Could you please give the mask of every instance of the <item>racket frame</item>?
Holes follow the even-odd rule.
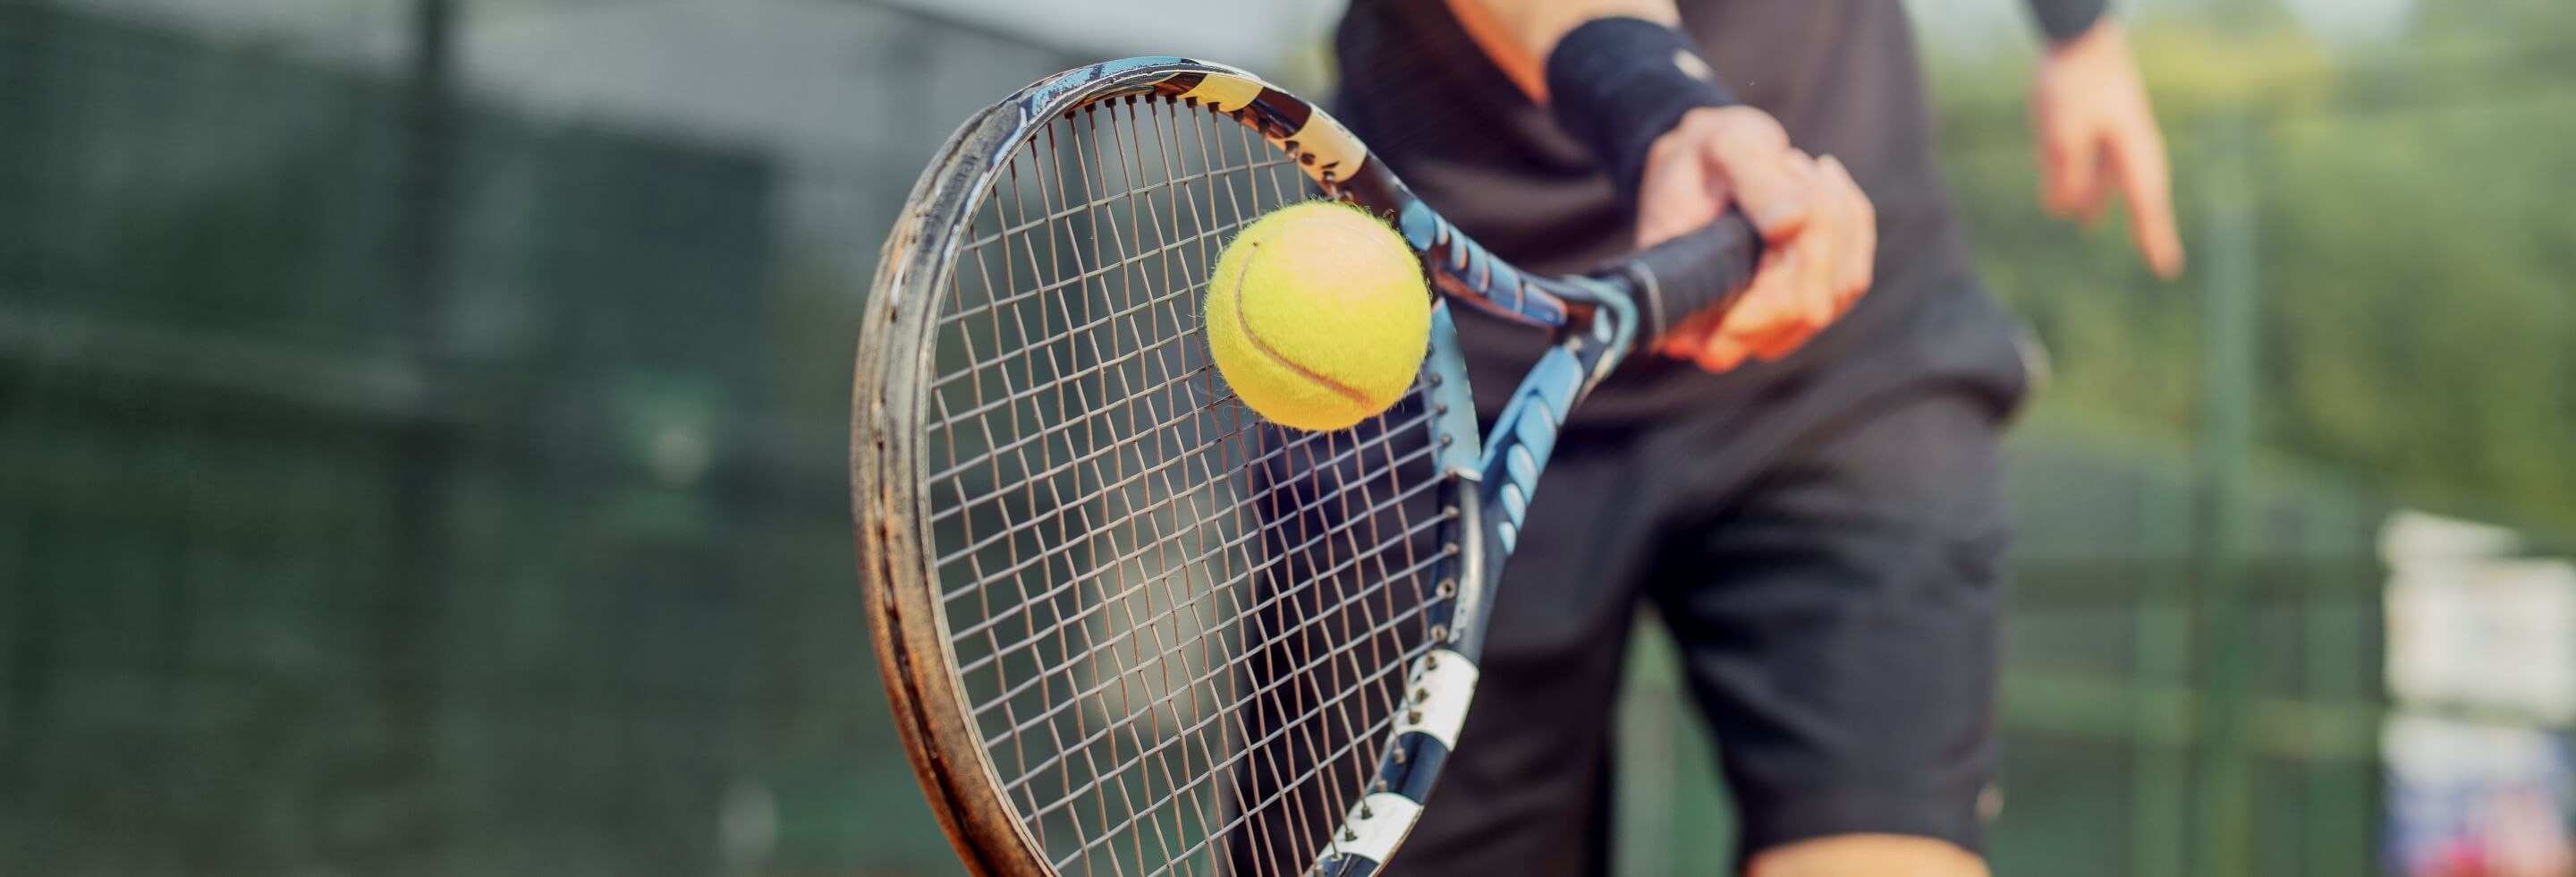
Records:
[[[860,335],[853,397],[852,496],[861,576],[875,655],[908,756],[939,820],[972,872],[991,875],[1054,875],[1042,845],[1003,796],[1000,775],[983,746],[961,681],[933,558],[920,436],[927,421],[939,297],[951,282],[968,223],[1015,150],[1053,120],[1106,101],[1163,100],[1211,109],[1253,129],[1296,163],[1326,195],[1388,218],[1420,256],[1440,297],[1423,372],[1442,483],[1435,490],[1446,515],[1435,536],[1450,551],[1431,570],[1441,597],[1425,610],[1436,643],[1408,670],[1404,700],[1372,783],[1317,854],[1311,874],[1364,875],[1378,871],[1410,831],[1464,721],[1494,590],[1560,426],[1576,402],[1628,354],[1639,320],[1631,290],[1652,293],[1653,276],[1543,277],[1526,274],[1491,254],[1424,204],[1351,133],[1322,110],[1239,69],[1189,59],[1158,57],[1102,62],[1048,77],[979,112],[953,134],[917,182],[884,245]],[[1486,443],[1480,442],[1469,384],[1447,306],[1459,302],[1553,334],[1556,341],[1512,395]]]

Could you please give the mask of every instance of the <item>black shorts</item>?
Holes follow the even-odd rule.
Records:
[[[1559,445],[1493,611],[1476,699],[1455,753],[1400,860],[1403,874],[1588,874],[1606,872],[1611,722],[1630,628],[1647,602],[1675,638],[1694,699],[1718,742],[1746,851],[1818,836],[1858,832],[1922,834],[1977,848],[1976,800],[1990,778],[1999,596],[1997,560],[2006,529],[1996,479],[1997,418],[1991,406],[1969,394],[1935,391],[1897,396],[1801,437],[1768,465],[1746,471],[1707,457],[1727,440],[1728,423],[1679,424],[1625,441]]]
[[[1476,698],[1455,752],[1398,861],[1401,875],[1607,873],[1612,721],[1631,629],[1643,604],[1672,632],[1695,703],[1716,740],[1744,854],[1807,838],[1861,832],[1928,836],[1979,849],[1978,799],[1991,780],[2001,591],[2000,559],[2008,529],[1997,460],[1998,440],[2027,383],[2022,359],[2006,348],[1961,356],[1955,346],[1939,356],[1855,360],[1742,402],[1627,429],[1567,433],[1544,473],[1489,621]]]

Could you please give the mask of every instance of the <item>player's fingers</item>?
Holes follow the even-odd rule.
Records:
[[[1714,325],[1713,321],[1701,318],[1686,320],[1655,341],[1654,348],[1659,354],[1680,359],[1691,359],[1705,342]]]
[[[1693,359],[1716,331],[1726,314],[1722,312],[1711,311],[1686,316],[1656,342],[1656,349],[1663,354],[1679,359]]]
[[[1688,233],[1715,221],[1725,202],[1711,195],[1712,182],[1707,160],[1690,149],[1675,149],[1656,156],[1639,183],[1636,246],[1641,250]]]
[[[1710,350],[1716,350],[1738,362],[1752,352],[1756,338],[1767,342],[1802,322],[1796,287],[1801,259],[1793,252],[1790,248],[1766,252],[1754,278],[1732,308],[1721,315],[1707,339],[1700,343],[1701,363],[1706,366]]]
[[[2073,216],[2086,230],[2097,228],[2106,209],[2115,177],[2114,162],[2111,151],[2106,145],[2099,145],[2096,150],[2094,167],[2085,175],[2085,188],[2079,194],[2080,201],[2074,206]]]
[[[1809,337],[1814,339],[1831,315],[1821,320],[1814,316],[1814,302],[1801,302],[1801,306],[1789,317],[1769,325],[1749,325],[1734,336],[1758,361],[1777,361],[1805,345]],[[1816,257],[1814,247],[1796,254],[1792,258],[1798,278],[1798,289],[1809,295],[1825,286],[1819,282],[1819,273],[1832,273],[1832,268]],[[1823,302],[1831,308],[1833,302]]]
[[[1779,335],[1746,344],[1753,358],[1765,362],[1777,362],[1787,357],[1805,344],[1815,334],[1812,330],[1791,335]]]
[[[2134,127],[2113,152],[2116,172],[2128,210],[2132,236],[2141,255],[2156,274],[2169,280],[2180,275],[2185,259],[2173,211],[2167,158],[2160,135],[2148,124]]]
[[[1805,189],[1804,199],[1816,208],[1807,230],[1801,234],[1803,260],[1797,285],[1800,310],[1798,314],[1804,334],[1811,334],[1835,317],[1838,292],[1835,282],[1840,250],[1847,243],[1846,210],[1832,190],[1833,184],[1816,161],[1803,153],[1792,153],[1789,163]]]
[[[1749,352],[1742,344],[1731,337],[1721,333],[1712,336],[1696,350],[1691,358],[1703,370],[1713,373],[1722,373],[1736,368],[1748,357]]]
[[[1665,332],[1662,337],[1653,341],[1651,347],[1656,353],[1673,358],[1687,360],[1694,359],[1715,328],[1717,315],[1704,313],[1686,317]]]
[[[1805,300],[1814,264],[1812,243],[1804,237],[1766,256],[1768,278],[1758,279],[1723,322],[1714,337],[1729,340],[1749,354],[1773,360],[1793,349],[1815,330],[1817,322],[1809,317],[1809,305]]]
[[[1804,199],[1804,187],[1789,164],[1789,158],[1797,153],[1782,141],[1765,136],[1741,136],[1723,133],[1709,139],[1706,155],[1716,178],[1721,181],[1766,240],[1777,241],[1797,233],[1804,224],[1813,206]]]
[[[1819,324],[1801,320],[1780,325],[1768,332],[1750,336],[1737,336],[1735,340],[1742,344],[1754,358],[1768,362],[1777,362],[1803,346],[1822,329]]]
[[[1828,251],[1830,258],[1817,280],[1815,321],[1819,329],[1839,315],[1853,279],[1856,252],[1865,244],[1858,227],[1859,218],[1847,176],[1836,169],[1840,165],[1828,156],[1812,161],[1811,184],[1819,211],[1827,219],[1820,225],[1831,233]]]
[[[1792,343],[1829,321],[1834,315],[1834,292],[1831,287],[1835,250],[1842,234],[1832,199],[1825,194],[1824,177],[1813,160],[1793,151],[1785,162],[1789,174],[1804,190],[1799,197],[1815,207],[1804,227],[1776,247],[1783,257],[1776,272],[1784,279],[1776,300],[1738,320],[1730,320],[1729,333],[1745,342],[1759,357],[1785,343]]]
[[[1839,261],[1836,272],[1835,311],[1837,316],[1849,309],[1872,284],[1877,231],[1874,207],[1844,165],[1831,155],[1819,161],[1838,203],[1842,206],[1841,219],[1847,230],[1847,244],[1838,251]]]
[[[1777,325],[1763,333],[1728,336],[1744,347],[1752,356],[1764,361],[1776,361],[1792,353],[1817,332],[1815,324],[1801,320]]]
[[[1799,243],[1794,242],[1766,251],[1751,281],[1719,324],[1721,332],[1742,337],[1767,334],[1796,319],[1801,308],[1797,298],[1798,267],[1801,263],[1797,253]]]
[[[2037,161],[2039,165],[2039,201],[2044,211],[2056,216],[2060,197],[2061,179],[2064,173],[2062,167],[2066,160],[2059,139],[2053,136],[2051,122],[2044,114],[2034,113],[2033,120]]]
[[[2045,133],[2045,150],[2049,157],[2045,163],[2046,181],[2043,203],[2051,214],[2064,218],[2081,218],[2098,203],[2101,172],[2098,137],[2091,126],[2060,122]]]

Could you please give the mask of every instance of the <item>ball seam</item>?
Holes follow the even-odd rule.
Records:
[[[1239,265],[1229,291],[1234,303],[1234,315],[1240,332],[1253,348],[1269,359],[1299,376],[1363,407],[1369,407],[1371,402],[1365,393],[1356,388],[1345,385],[1285,357],[1270,347],[1267,343],[1253,328],[1246,315],[1242,278],[1258,255],[1261,240],[1246,242],[1251,248]]]

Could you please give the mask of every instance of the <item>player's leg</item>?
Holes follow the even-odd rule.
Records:
[[[1948,841],[1916,836],[1885,834],[1840,834],[1775,846],[1764,851],[1748,865],[1747,877],[1985,877],[1989,872],[1981,857]]]
[[[1653,589],[1664,618],[1677,635],[1695,694],[1717,736],[1752,875],[1768,877],[1982,874],[1978,802],[1992,776],[1992,711],[1998,662],[1999,554],[2007,530],[1995,457],[2002,413],[1989,394],[1935,389],[1904,394],[1837,419],[1789,446],[1740,491],[1703,503],[1658,565]]]

